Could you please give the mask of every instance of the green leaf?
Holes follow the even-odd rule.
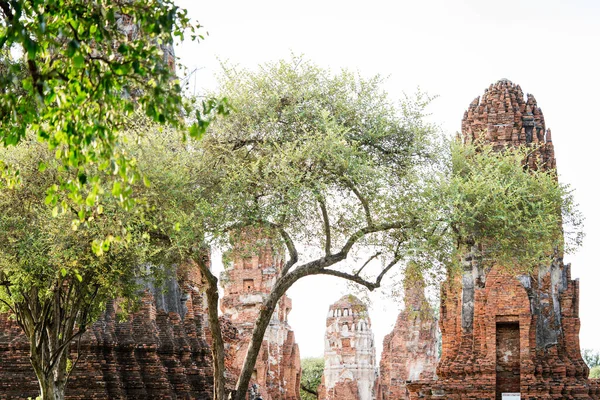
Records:
[[[117,197],[122,194],[122,190],[121,183],[117,181],[113,183],[112,192],[113,196]]]
[[[73,64],[76,68],[80,69],[84,67],[85,65],[85,58],[80,54],[78,54],[73,57]]]
[[[69,58],[73,58],[73,57],[76,53],[80,47],[80,43],[77,40],[73,39],[74,40],[69,41],[67,45],[67,51],[66,53]]]

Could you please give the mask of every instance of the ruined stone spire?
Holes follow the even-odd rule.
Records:
[[[231,262],[221,276],[220,280],[223,284],[224,294],[221,300],[221,309],[223,313],[222,323],[232,326],[238,330],[234,342],[226,343],[229,352],[226,361],[229,374],[236,375],[241,371],[253,330],[261,308],[271,291],[276,280],[279,276],[284,262],[285,252],[277,242],[258,229],[246,229],[234,238],[234,246],[229,255]],[[257,392],[263,400],[300,400],[299,389],[301,372],[299,348],[295,341],[294,333],[288,323],[288,316],[292,308],[292,300],[284,294],[279,301],[265,334],[251,383],[257,385]]]
[[[600,389],[597,381],[588,379],[588,370],[581,357],[579,345],[579,281],[571,279],[570,266],[564,264],[559,254],[547,265],[536,265],[532,272],[515,276],[497,264],[486,270],[480,269],[475,257],[467,254],[463,259],[462,272],[444,283],[441,290],[440,325],[442,336],[442,356],[437,368],[437,380],[426,379],[407,384],[411,399],[503,399],[505,394],[516,393],[524,399],[600,399]],[[471,103],[463,118],[462,135],[465,144],[480,139],[491,144],[498,150],[511,145],[538,145],[537,156],[528,161],[529,168],[555,169],[556,165],[550,131],[545,130],[544,117],[533,95],[527,95],[526,101],[520,87],[507,80],[502,80],[492,85]]]
[[[376,363],[376,354],[374,344],[374,338],[366,305],[353,295],[346,295],[330,306],[326,322],[325,347],[324,361],[325,365],[319,396],[319,400],[371,400],[375,399]]]
[[[533,95],[527,94],[526,101],[523,92],[519,86],[506,79],[502,79],[491,85],[485,90],[483,95],[474,99],[465,112],[462,121],[462,138],[464,143],[470,143],[481,138],[499,149],[505,146],[525,144],[540,145],[539,154],[543,167],[549,169],[556,169],[556,163],[550,131],[546,130],[544,116]],[[536,164],[532,157],[530,166],[535,168]]]
[[[421,379],[434,379],[437,360],[437,320],[431,307],[425,296],[425,282],[417,266],[412,264],[407,267],[404,284],[404,309],[398,316],[393,331],[384,338],[380,367],[380,373],[377,400],[402,400],[409,399],[409,394],[405,382]]]

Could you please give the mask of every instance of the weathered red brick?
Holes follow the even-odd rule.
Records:
[[[437,369],[438,380],[421,380],[408,384],[411,399],[500,399],[502,392],[519,391],[522,399],[600,399],[597,381],[588,380],[588,369],[581,357],[579,346],[579,283],[570,277],[570,266],[563,263],[559,254],[549,266],[539,266],[533,273],[516,276],[498,264],[491,268],[481,267],[475,250],[463,256],[463,272],[449,278],[442,287],[440,324],[442,335],[442,357]],[[543,115],[532,95],[528,95],[526,102],[520,87],[507,80],[502,80],[491,86],[483,95],[472,102],[463,119],[462,132],[465,143],[482,136],[499,149],[515,144],[534,143],[539,145],[539,160],[530,157],[530,167],[552,169],[556,167],[550,131],[546,131]]]
[[[424,292],[425,285],[422,277],[413,265],[408,266],[404,286],[404,310],[398,315],[396,323],[391,333],[384,338],[380,364],[377,395],[377,400],[400,400],[409,398],[406,381],[422,379],[433,379],[435,375],[435,368],[437,364],[437,320]]]
[[[225,270],[220,278],[225,292],[221,302],[222,318],[222,325],[230,326],[236,329],[236,334],[224,339],[227,347],[226,364],[229,376],[238,376],[242,367],[255,323],[262,305],[271,291],[275,280],[279,277],[284,261],[285,251],[258,231],[246,230],[240,236],[230,255],[232,262]],[[288,316],[292,308],[291,299],[284,295],[279,301],[266,332],[255,367],[251,384],[256,384],[263,400],[299,400],[301,370],[299,349],[292,330],[288,323]]]

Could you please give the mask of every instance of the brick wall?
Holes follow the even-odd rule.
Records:
[[[185,278],[178,283],[175,277],[167,281],[168,291],[149,286],[142,298],[140,309],[132,314],[123,322],[117,322],[115,302],[109,302],[103,315],[83,336],[81,342],[82,356],[68,383],[66,394],[67,399],[168,399],[183,398],[212,399],[212,363],[209,349],[204,333],[205,301],[200,289],[202,285],[199,270],[189,266],[185,268]],[[5,315],[0,315],[0,399],[23,399],[37,396],[39,392],[36,379],[28,359],[29,346],[19,327]]]

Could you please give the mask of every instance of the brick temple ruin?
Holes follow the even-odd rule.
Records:
[[[346,295],[330,306],[326,322],[324,365],[322,382],[319,388],[319,400],[371,400],[375,399],[375,391],[377,367],[373,333],[371,329],[371,324],[366,305],[353,295]]]
[[[207,325],[207,307],[200,269],[191,265],[178,267],[176,276],[167,279],[164,286],[158,288],[148,283],[138,309],[121,322],[117,317],[118,307],[115,302],[109,302],[105,312],[82,337],[81,348],[83,354],[67,386],[66,399],[189,399],[212,400],[213,382],[212,357],[210,351],[210,332]],[[258,311],[282,266],[284,253],[272,247],[270,242],[260,238],[245,236],[245,243],[255,241],[257,252],[247,257],[234,256],[232,265],[222,276],[225,293],[221,304],[224,314],[221,319],[226,355],[226,384],[229,389],[233,389],[240,371]],[[299,350],[286,318],[291,309],[291,300],[284,295],[268,329],[255,368],[252,381],[263,400],[299,400],[299,388],[301,372]],[[29,345],[27,339],[18,326],[5,314],[0,314],[0,399],[14,399],[35,398],[39,393],[39,386],[29,360]]]
[[[139,310],[129,315],[125,321],[120,322],[116,315],[117,307],[114,302],[109,302],[104,314],[82,337],[81,344],[82,356],[69,380],[66,391],[66,399],[165,399],[188,398],[207,400],[212,398],[212,360],[205,332],[206,308],[199,269],[183,266],[178,272],[180,276],[167,279],[164,291],[150,286],[144,293]],[[5,314],[0,314],[0,399],[21,399],[39,396],[39,386],[29,359],[29,343],[21,329]]]
[[[588,369],[581,357],[579,345],[579,281],[571,279],[570,266],[563,263],[562,254],[556,255],[551,264],[536,268],[533,273],[514,276],[500,266],[484,267],[479,261],[477,249],[464,255],[462,260],[463,272],[449,279],[443,284],[440,323],[442,338],[442,356],[437,369],[438,380],[422,380],[408,384],[411,399],[462,399],[501,400],[503,393],[520,393],[521,399],[599,399],[600,391],[596,382],[588,379]],[[533,96],[528,94],[526,101],[520,87],[507,80],[502,80],[489,87],[481,98],[476,98],[465,113],[462,124],[462,137],[465,143],[482,137],[499,149],[507,146],[532,143],[539,146],[538,159],[529,159],[530,167],[555,169],[556,164],[550,131],[546,129],[542,112]]]
[[[245,231],[228,256],[232,262],[225,269],[220,280],[224,289],[224,295],[221,300],[221,308],[225,321],[237,330],[237,335],[233,341],[229,341],[226,360],[228,370],[234,375],[238,375],[241,370],[255,323],[261,307],[280,273],[285,259],[285,251],[281,247],[274,245],[270,239],[262,237],[255,231]],[[291,299],[284,295],[280,300],[267,329],[252,377],[251,385],[257,385],[258,393],[263,400],[299,400],[301,370],[299,349],[295,341],[294,333],[288,323],[288,316],[292,307]]]
[[[326,323],[325,368],[319,400],[356,400],[445,399],[500,400],[503,393],[519,393],[522,399],[600,399],[600,386],[597,380],[588,380],[588,369],[581,357],[579,346],[579,283],[570,277],[570,265],[565,265],[559,253],[550,265],[537,267],[533,273],[515,276],[499,266],[486,266],[479,262],[478,248],[463,256],[461,272],[449,277],[442,287],[439,325],[442,338],[442,355],[436,368],[436,320],[424,293],[424,284],[420,276],[409,273],[405,288],[404,310],[399,315],[393,330],[384,340],[379,373],[375,362],[375,348],[367,307],[354,296],[344,296],[330,307]],[[118,304],[109,301],[105,314],[82,336],[82,356],[67,386],[67,399],[211,399],[213,372],[203,284],[198,268],[182,265],[161,289],[148,284],[139,309],[120,322]],[[259,309],[282,268],[285,255],[283,249],[256,233],[246,232],[234,246],[221,281],[225,294],[221,302],[223,335],[226,343],[226,383],[230,389],[237,379]],[[482,138],[500,150],[505,146],[530,143],[538,145],[537,156],[528,160],[530,168],[556,169],[553,142],[534,96],[525,96],[518,85],[502,79],[469,105],[462,122],[462,140],[467,143]],[[301,369],[299,351],[287,319],[291,309],[291,299],[283,296],[267,330],[251,382],[264,400],[298,400]],[[6,314],[0,314],[0,399],[22,399],[39,395],[38,384],[29,361],[29,344],[20,329]]]
[[[434,311],[425,296],[425,282],[416,265],[409,264],[405,273],[404,286],[404,308],[398,316],[392,332],[384,337],[380,364],[377,394],[377,400],[402,400],[409,399],[409,393],[405,382],[423,379],[434,379],[438,356],[438,326]]]

